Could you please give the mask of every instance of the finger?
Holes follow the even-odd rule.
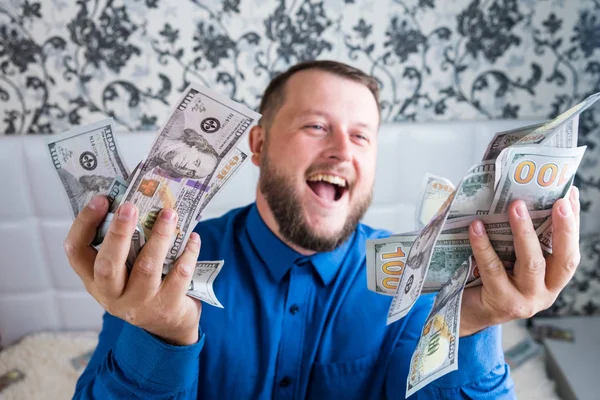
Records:
[[[111,222],[108,230],[98,254],[94,268],[94,281],[98,291],[104,298],[113,299],[120,297],[123,292],[127,279],[127,272],[125,264],[131,244],[132,235],[135,230],[137,221],[137,207],[130,203],[125,203],[120,206]]]
[[[580,209],[579,190],[576,186],[572,186],[570,192],[570,194],[569,199],[575,216],[576,226],[577,231],[579,232],[580,224]]]
[[[469,237],[476,263],[477,263],[482,283],[491,294],[500,296],[505,294],[509,289],[511,284],[503,264],[493,248],[488,236],[487,236],[484,225],[481,221],[477,220],[471,224],[469,231]]]
[[[521,293],[528,295],[532,295],[545,291],[545,284],[546,262],[537,236],[526,206],[523,201],[519,200],[510,204],[508,212],[509,216],[509,220],[513,234],[516,257],[516,261],[514,270],[515,280],[515,284]]]
[[[579,231],[577,225],[576,216],[569,200],[565,199],[560,199],[555,202],[552,211],[552,218],[553,224],[552,241],[553,253],[547,259],[547,270],[545,282],[548,289],[556,293],[560,291],[566,285],[573,275],[580,261],[579,242]]]
[[[126,291],[134,298],[140,299],[156,292],[160,286],[164,261],[168,252],[172,246],[176,227],[177,216],[175,210],[168,208],[163,208],[159,214],[153,226],[149,239],[144,246],[138,256],[132,269]]]
[[[201,245],[199,235],[193,231],[189,238],[183,253],[176,262],[165,278],[161,288],[161,296],[167,299],[171,298],[173,299],[186,294],[193,276]]]
[[[97,252],[91,245],[96,234],[96,230],[104,218],[108,210],[108,200],[103,196],[95,196],[89,203],[77,216],[70,229],[64,242],[64,249],[70,264],[75,271],[86,285],[93,282],[93,270]]]

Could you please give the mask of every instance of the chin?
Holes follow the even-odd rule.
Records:
[[[339,235],[343,229],[347,217],[347,213],[341,213],[340,210],[329,210],[323,214],[322,210],[318,213],[310,213],[305,209],[305,220],[312,231],[317,235],[321,237],[333,237]]]

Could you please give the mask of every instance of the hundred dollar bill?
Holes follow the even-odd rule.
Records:
[[[393,296],[397,288],[403,272],[407,256],[412,245],[418,237],[418,234],[407,234],[395,235],[387,238],[367,240],[366,247],[367,283],[368,289],[377,293]]]
[[[202,193],[202,197],[200,201],[200,206],[196,217],[196,221],[200,221],[202,213],[215,196],[233,175],[237,172],[247,159],[249,157],[241,150],[236,148],[227,155],[223,160],[219,166],[218,172],[214,174],[209,185],[210,189]]]
[[[406,234],[408,235],[395,235],[387,238],[367,240],[366,247],[367,279],[368,289],[376,293],[393,296],[404,271],[407,255],[418,235]],[[441,234],[437,240],[434,248],[429,267],[421,293],[428,293],[438,291],[443,284],[451,277],[454,272],[467,258],[473,254],[469,239],[468,232],[449,234]],[[494,249],[498,252],[499,256],[507,270],[512,270],[516,256],[514,252],[513,239],[512,235],[496,234],[489,234],[490,241]],[[474,274],[468,278],[468,284],[479,279],[478,269],[473,268]],[[473,285],[481,283],[480,279]]]
[[[512,347],[508,349],[504,352],[504,356],[507,363],[513,371],[523,364],[528,360],[542,353],[543,353],[543,346],[539,344],[535,341],[528,335],[527,337]]]
[[[59,135],[54,135],[47,139],[46,144],[53,163],[69,199],[74,218],[92,198],[99,194],[106,194],[115,177],[127,179],[129,175],[129,170],[120,154],[116,139],[114,135],[114,121],[110,118],[90,124],[74,128]]]
[[[447,282],[440,288],[422,331],[419,341],[411,359],[409,373],[407,379],[407,386],[406,397],[410,396],[428,384],[450,372],[458,369],[458,355],[461,303],[464,287],[472,267],[469,257],[455,272]]]
[[[489,211],[494,195],[494,191],[495,171],[496,167],[494,161],[485,161],[470,168],[466,176],[463,178],[461,186],[457,192],[456,196],[449,212],[448,220],[468,215],[486,215]]]
[[[537,129],[543,125],[543,123],[536,124],[497,133],[495,135],[490,142],[483,156],[482,161],[496,160],[501,151],[517,142],[519,140]]]
[[[235,149],[241,139],[260,118],[259,114],[201,85],[191,84],[185,90],[165,124],[160,129],[147,156],[132,180],[122,202],[131,202],[137,206],[139,213],[138,222],[147,241],[150,237],[151,229],[158,213],[162,208],[171,207],[178,213],[177,230],[163,267],[163,272],[167,273],[176,259],[183,252],[184,246],[196,223],[196,217],[201,206],[203,192],[211,189],[209,185],[213,177],[218,171],[222,161]]]
[[[539,229],[539,234],[537,229],[536,232],[538,235],[542,249],[548,253],[552,254],[552,231],[553,233],[552,225],[552,221],[551,216]]]
[[[443,177],[436,176],[432,174],[426,173],[423,180],[422,188],[416,215],[416,226],[420,229],[424,227],[438,211],[446,200],[455,189],[455,188],[451,181]]]
[[[589,96],[581,102],[577,104],[553,119],[543,124],[539,127],[518,140],[514,145],[525,145],[523,146],[537,145],[561,148],[573,148],[577,146],[577,139],[578,119],[580,114],[596,102],[600,97],[600,92]]]
[[[550,209],[556,200],[565,196],[572,184],[576,172],[587,146],[572,148],[558,148],[531,146],[505,148],[506,155],[504,163],[496,168],[500,177],[490,209],[490,214],[500,214],[507,213],[508,207],[513,200],[520,199],[525,201],[528,210],[539,210]]]
[[[451,194],[435,216],[425,227],[421,232],[411,247],[408,254],[400,282],[396,290],[388,311],[386,324],[390,324],[404,317],[410,310],[416,301],[421,292],[427,272],[435,244],[441,232],[456,194],[462,184],[462,180],[457,189]]]
[[[195,270],[187,295],[200,300],[215,307],[224,308],[218,300],[214,292],[213,284],[223,266],[224,262],[222,259],[218,261],[197,261]]]

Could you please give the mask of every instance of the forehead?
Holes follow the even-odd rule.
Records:
[[[312,111],[319,111],[325,114],[344,119],[349,123],[360,123],[377,129],[379,122],[379,110],[374,96],[365,84],[329,72],[316,69],[310,69],[297,72],[289,78],[284,88],[284,101],[280,110],[282,114],[291,117],[305,114]]]

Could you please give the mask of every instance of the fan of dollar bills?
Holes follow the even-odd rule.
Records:
[[[130,202],[137,206],[139,213],[137,228],[133,236],[127,264],[130,269],[147,239],[160,210],[165,207],[174,209],[178,215],[176,232],[163,267],[163,276],[168,273],[174,262],[183,252],[186,242],[203,212],[214,197],[247,159],[247,155],[237,147],[240,141],[260,118],[259,114],[201,85],[191,84],[184,92],[164,124],[155,137],[149,152],[131,174],[119,152],[112,118],[75,128],[59,135],[51,136],[46,143],[51,159],[65,190],[75,217],[95,195],[104,194],[109,200],[109,212],[99,228],[93,245],[100,246],[115,212],[121,203]],[[223,307],[214,294],[213,284],[225,261],[219,261],[198,261],[187,294],[214,306]]]
[[[368,288],[377,293],[393,296],[387,319],[388,325],[407,315],[421,293],[437,292],[433,306],[423,328],[420,339],[411,359],[406,398],[438,378],[457,369],[461,302],[464,288],[481,284],[468,237],[469,226],[476,218],[483,222],[493,247],[509,273],[513,268],[516,258],[507,210],[510,203],[518,199],[524,200],[529,211],[542,248],[547,253],[552,253],[552,232],[551,209],[555,201],[567,195],[586,148],[577,146],[579,114],[600,98],[600,93],[596,93],[557,117],[547,122],[496,134],[490,142],[480,163],[470,168],[457,186],[445,178],[426,174],[416,220],[420,230],[367,241],[367,276]]]

